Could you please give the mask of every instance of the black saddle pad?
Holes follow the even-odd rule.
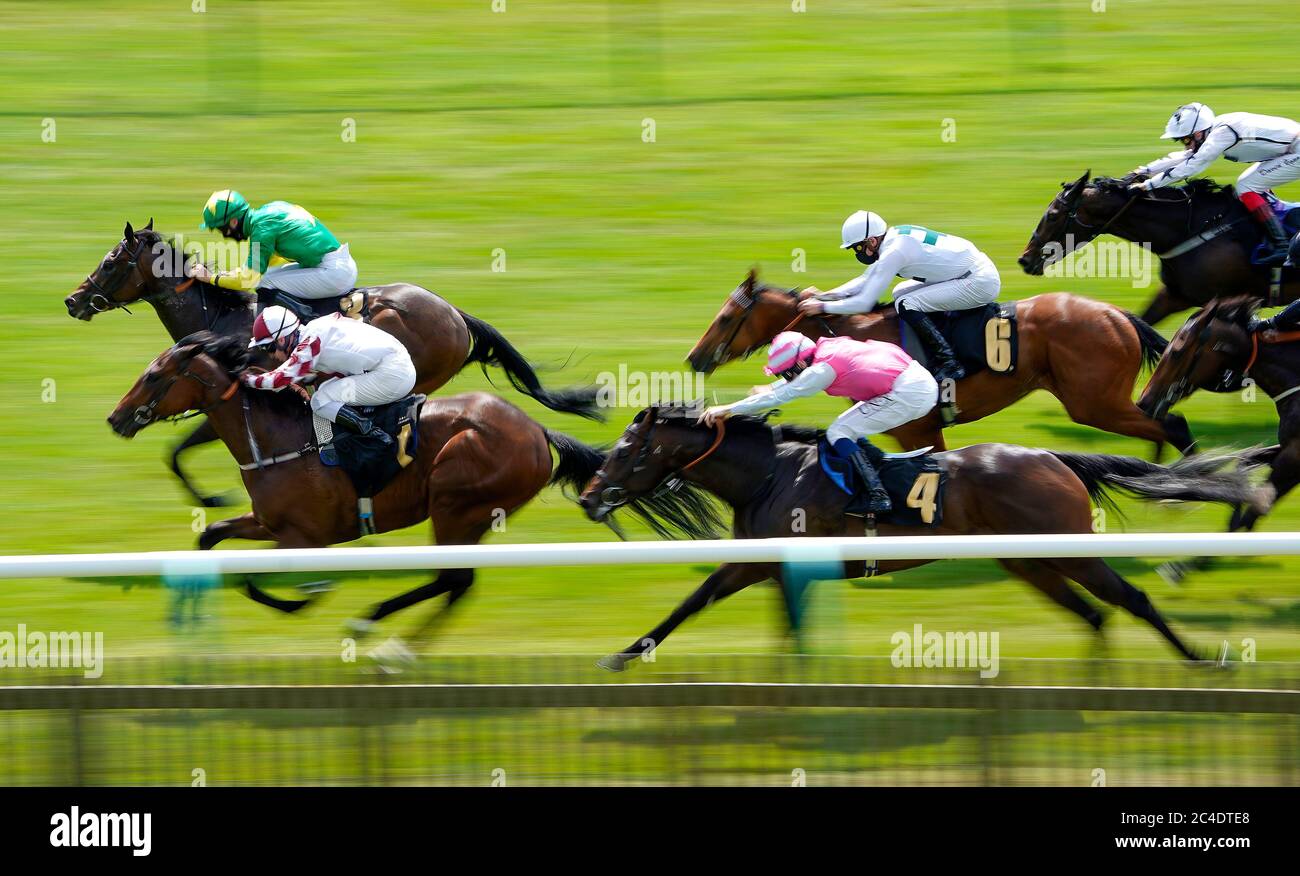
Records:
[[[949,342],[968,375],[988,369],[1000,374],[1014,372],[1018,359],[1018,329],[1016,319],[1016,301],[995,302],[972,309],[929,314],[930,318]],[[911,328],[900,321],[900,328],[904,349],[916,360],[929,367],[925,349]]]
[[[359,497],[368,498],[377,494],[413,459],[418,449],[418,417],[426,395],[416,394],[389,405],[357,408],[362,415],[373,422],[381,433],[362,436],[336,429],[332,445],[337,457],[337,464],[349,477]]]
[[[369,316],[369,293],[364,289],[354,289],[342,296],[330,296],[319,299],[308,299],[292,295],[282,290],[272,290],[274,302],[289,309],[303,322],[338,313],[354,317],[359,313],[363,318]]]
[[[878,523],[901,526],[936,526],[942,522],[942,504],[947,475],[930,452],[917,452],[902,454],[886,454],[868,445],[884,486],[889,494],[893,508],[888,514],[878,516]],[[861,487],[847,461],[836,455],[824,438],[818,448],[823,471],[847,494],[851,489],[855,494]]]

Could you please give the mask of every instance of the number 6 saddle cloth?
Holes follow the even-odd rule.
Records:
[[[969,375],[985,370],[1008,374],[1015,370],[1018,357],[1018,333],[1016,319],[1016,301],[1002,301],[971,309],[928,314],[936,327],[948,341],[958,359]],[[928,368],[928,355],[911,327],[900,321],[899,326],[902,345],[908,354]]]
[[[877,523],[900,526],[935,526],[942,522],[943,496],[947,478],[946,473],[928,448],[897,454],[886,453],[870,446],[870,456],[892,501],[893,508],[889,513],[877,516]],[[825,474],[848,496],[854,496],[860,487],[847,460],[838,457],[823,437],[818,446],[820,463]]]

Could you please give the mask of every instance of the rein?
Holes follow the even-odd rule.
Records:
[[[659,495],[665,492],[673,492],[680,488],[685,473],[704,461],[716,451],[724,439],[726,434],[725,419],[719,419],[715,425],[716,433],[711,445],[700,455],[682,467],[664,476],[656,487],[650,491],[652,495]],[[607,482],[607,486],[601,491],[601,502],[611,507],[620,507],[630,500],[626,487]],[[657,417],[651,424],[642,441],[642,445],[632,466],[633,473],[642,469],[645,460],[651,451],[651,438],[660,421]]]

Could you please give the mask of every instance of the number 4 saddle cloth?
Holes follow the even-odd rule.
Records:
[[[888,513],[877,517],[877,523],[900,526],[936,526],[942,522],[943,497],[947,475],[928,447],[900,454],[885,453],[868,444],[871,462],[876,466],[882,482],[891,498],[893,509]],[[836,455],[824,438],[819,444],[819,456],[822,470],[847,496],[854,496],[860,487],[848,461]]]

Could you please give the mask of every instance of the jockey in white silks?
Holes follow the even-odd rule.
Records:
[[[796,398],[812,396],[822,392],[858,402],[828,426],[825,437],[836,455],[848,461],[865,488],[864,502],[851,504],[846,510],[851,514],[882,513],[891,510],[891,501],[861,441],[870,447],[869,436],[889,431],[928,414],[938,401],[938,386],[933,376],[899,347],[887,342],[837,337],[814,340],[788,330],[778,335],[770,345],[766,374],[782,378],[769,387],[738,402],[706,409],[700,419],[707,424],[734,414],[752,414],[778,406]]]
[[[842,225],[842,249],[852,249],[858,261],[871,267],[864,274],[825,293],[812,286],[804,290],[800,308],[804,314],[853,314],[871,311],[895,276],[907,278],[892,289],[893,302],[900,318],[912,327],[934,362],[933,372],[938,381],[963,379],[965,373],[948,343],[927,313],[977,308],[996,300],[1000,291],[1000,276],[991,259],[970,242],[960,237],[912,225],[889,227],[881,217],[869,211],[856,211]]]
[[[1149,191],[1198,174],[1220,157],[1236,162],[1250,162],[1251,166],[1240,174],[1235,184],[1237,197],[1264,231],[1265,245],[1259,259],[1262,264],[1279,264],[1287,258],[1288,236],[1263,194],[1282,184],[1300,179],[1300,123],[1287,118],[1242,112],[1229,113],[1217,116],[1204,104],[1193,102],[1178,108],[1168,122],[1162,139],[1180,140],[1184,148],[1134,170],[1131,176],[1139,178],[1129,188]]]
[[[240,379],[251,388],[276,391],[313,380],[318,381],[310,403],[315,413],[360,435],[371,434],[375,426],[352,406],[377,406],[402,400],[410,393],[416,383],[416,372],[406,347],[392,335],[374,326],[335,313],[302,325],[289,310],[274,304],[263,309],[254,322],[250,348],[268,347],[272,359],[281,362],[274,370],[256,374],[246,371]]]

